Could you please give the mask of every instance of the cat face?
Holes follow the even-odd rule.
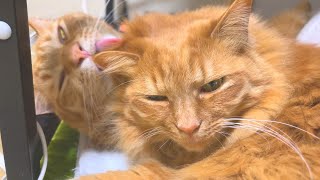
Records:
[[[35,46],[35,52],[37,53],[38,61],[47,61],[47,65],[57,70],[60,75],[59,77],[60,89],[63,84],[64,79],[66,75],[77,69],[87,69],[85,68],[96,70],[97,67],[92,62],[91,58],[95,53],[111,46],[115,42],[119,41],[119,34],[112,28],[102,21],[88,15],[80,13],[73,13],[61,17],[55,20],[31,19],[29,24],[37,31],[39,37]]]
[[[98,105],[104,98],[95,99],[92,94],[99,94],[99,91],[105,91],[109,86],[105,80],[101,79],[98,68],[92,61],[92,56],[100,51],[111,47],[115,43],[119,41],[120,34],[102,20],[90,16],[82,13],[71,13],[54,20],[32,19],[28,22],[35,30],[38,34],[38,38],[34,46],[33,69],[34,83],[36,96],[40,93],[51,107],[52,105],[54,110],[62,119],[70,122],[73,127],[83,126],[82,121],[89,118],[94,112],[90,110],[98,107],[90,107],[90,101],[96,101],[91,103]],[[46,103],[40,102],[41,106]]]
[[[164,142],[169,139],[173,141],[189,151],[201,152],[213,144],[219,144],[229,132],[225,125],[224,119],[232,117],[240,117],[256,106],[270,82],[269,68],[255,51],[254,40],[249,33],[249,24],[251,1],[238,0],[228,9],[217,7],[209,8],[192,14],[166,15],[153,14],[137,19],[129,24],[121,51],[126,51],[136,55],[136,58],[123,54],[124,58],[117,64],[120,72],[114,72],[129,77],[125,87],[123,111],[126,120],[139,131],[143,133],[151,129],[158,129],[148,141],[155,141]],[[96,57],[95,62],[105,67],[107,71],[114,66],[110,60],[112,53],[104,52]],[[156,19],[162,19],[161,23]]]

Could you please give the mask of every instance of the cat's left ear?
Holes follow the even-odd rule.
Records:
[[[220,18],[216,23],[214,29],[211,34],[211,37],[215,39],[217,38],[225,42],[230,48],[234,48],[237,50],[242,50],[249,46],[249,36],[248,32],[250,15],[252,10],[252,4],[253,0],[235,0],[227,10]]]
[[[29,20],[29,24],[37,33],[39,35],[46,31],[48,31],[49,28],[52,24],[53,20],[50,20],[38,18],[30,18]]]
[[[125,52],[121,51],[105,51],[98,54],[94,57],[94,61],[100,69],[101,69],[107,74],[117,75],[129,77],[131,76],[134,70],[134,65],[136,65],[139,59],[139,56],[132,53]]]

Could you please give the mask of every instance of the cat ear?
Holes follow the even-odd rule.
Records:
[[[139,59],[139,56],[134,54],[120,51],[105,51],[98,54],[94,57],[94,61],[100,69],[103,69],[104,73],[111,74],[116,74],[124,76],[129,76],[133,73],[133,69],[132,67],[136,64]]]
[[[48,29],[51,25],[53,21],[54,20],[50,20],[38,18],[30,18],[29,20],[29,24],[39,35],[43,33],[43,32],[48,30]]]
[[[228,46],[231,46],[231,48],[235,48],[238,50],[243,50],[243,48],[247,48],[249,44],[248,39],[249,41],[248,29],[250,16],[252,9],[252,4],[253,0],[235,0],[227,10],[218,21],[211,35],[212,38],[217,38],[226,42]]]

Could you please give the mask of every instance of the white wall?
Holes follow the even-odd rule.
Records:
[[[138,14],[142,14],[147,11],[170,12],[180,11],[200,7],[204,5],[215,3],[226,3],[230,0],[127,0],[131,16]],[[82,0],[28,0],[29,17],[35,17],[33,16],[50,18],[58,16],[64,14],[68,12],[77,11],[81,11],[81,4]],[[254,6],[256,11],[262,15],[267,17],[280,11],[288,7],[293,6],[299,2],[299,0],[255,0]],[[87,0],[88,4],[88,10],[90,14],[97,16],[104,15],[105,4],[105,0]],[[312,3],[314,9],[320,9],[320,0],[310,0]]]
[[[53,18],[59,16],[60,16],[69,12],[80,11],[82,11],[82,0],[28,0],[28,11],[29,17],[34,17]],[[105,1],[103,0],[87,0],[88,2],[88,9],[89,13],[95,16],[104,15],[105,7]]]

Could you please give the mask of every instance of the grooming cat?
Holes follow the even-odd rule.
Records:
[[[88,133],[90,129],[90,124],[101,115],[101,105],[105,106],[108,97],[105,93],[109,91],[112,84],[110,80],[106,77],[101,76],[101,72],[92,61],[91,57],[100,50],[111,47],[113,43],[119,41],[120,34],[102,20],[90,16],[82,13],[71,13],[54,20],[32,19],[28,22],[35,30],[39,36],[33,48],[33,68],[34,86],[36,97],[36,105],[41,106],[36,109],[41,109],[47,103],[58,116],[72,127],[78,129],[83,132]]]
[[[320,144],[315,135],[319,132],[320,64],[320,49],[312,45],[304,45],[283,37],[276,29],[267,27],[265,23],[251,13],[252,0],[237,0],[228,8],[216,6],[175,15],[153,14],[139,17],[128,23],[121,45],[112,51],[106,51],[97,55],[94,60],[113,80],[117,88],[111,93],[115,97],[106,110],[106,114],[114,114],[113,119],[107,118],[102,122],[115,124],[119,139],[118,148],[124,151],[133,160],[140,164],[127,171],[119,171],[80,178],[85,179],[310,179],[320,179]],[[101,136],[107,130],[100,126],[98,130]],[[307,129],[309,133],[301,129]]]

